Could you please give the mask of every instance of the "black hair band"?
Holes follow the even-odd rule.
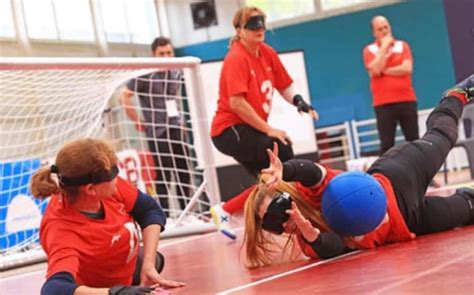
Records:
[[[96,184],[110,181],[114,179],[118,175],[119,171],[117,165],[114,165],[110,172],[102,170],[95,172],[78,176],[72,177],[65,177],[58,174],[58,177],[61,185],[66,186],[77,186],[89,184]]]
[[[50,173],[56,174],[59,173],[59,170],[57,166],[53,164],[53,165],[50,166]]]
[[[265,22],[265,17],[262,15],[258,15],[256,16],[250,17],[246,23],[243,27],[245,29],[251,30],[253,31],[257,31],[261,29],[266,29]],[[240,25],[238,25],[234,27],[239,29]]]

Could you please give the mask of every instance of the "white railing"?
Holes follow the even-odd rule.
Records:
[[[337,125],[316,129],[315,133],[317,138],[321,162],[325,164],[331,164],[337,162],[357,159],[362,158],[365,154],[369,154],[378,151],[380,147],[380,142],[375,119],[369,119],[358,121],[353,120]],[[454,148],[449,154],[446,160],[446,169],[449,171],[459,171],[463,168],[470,166],[464,149],[460,148]],[[426,131],[425,121],[433,109],[426,109],[418,112],[419,134],[423,135]],[[404,138],[398,125],[395,139],[397,144],[404,142]],[[464,139],[464,127],[459,123],[459,139]],[[337,153],[337,156],[327,157],[327,155],[332,155]]]

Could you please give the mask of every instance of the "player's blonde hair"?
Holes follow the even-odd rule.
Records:
[[[245,220],[245,228],[243,246],[245,249],[247,267],[252,268],[271,265],[275,262],[272,256],[275,252],[275,241],[272,235],[262,229],[262,221],[258,214],[260,208],[265,198],[270,198],[275,195],[275,191],[267,189],[264,183],[268,176],[263,174],[260,179],[260,182],[251,193],[245,204],[244,218]],[[292,199],[296,204],[304,217],[308,219],[313,226],[317,227],[322,231],[328,231],[328,226],[324,221],[320,212],[312,206],[309,202],[305,200],[296,188],[295,184],[282,181],[276,186],[276,191],[289,193]],[[295,238],[294,234],[290,234],[285,244],[282,249],[282,255],[286,255],[293,252],[295,244]]]
[[[59,175],[66,177],[75,177],[99,171],[111,171],[112,167],[117,164],[117,158],[114,151],[111,146],[104,141],[97,139],[87,138],[83,139],[74,140],[61,147],[56,157],[55,162]],[[52,171],[51,167],[43,167],[36,171],[31,180],[30,185],[32,194],[37,198],[42,199],[50,196],[55,193],[64,192],[67,197],[73,202],[78,194],[78,186],[66,186],[60,185],[51,177]]]
[[[247,6],[240,8],[235,14],[232,23],[232,24],[235,29],[239,28],[243,28],[244,26],[250,18],[253,12],[257,12],[258,14],[263,16],[266,17],[264,11],[257,7],[253,6]],[[240,38],[236,33],[231,39],[229,43],[229,47],[235,42],[241,39]]]

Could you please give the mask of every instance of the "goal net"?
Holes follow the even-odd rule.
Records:
[[[87,137],[104,138],[114,145],[119,159],[120,175],[160,201],[169,218],[163,237],[209,231],[214,229],[208,218],[209,206],[220,201],[217,181],[210,154],[211,146],[203,100],[199,58],[66,58],[0,58],[0,270],[44,259],[38,238],[40,221],[49,200],[39,201],[32,197],[29,188],[29,181],[35,170],[44,165],[51,165],[58,150],[65,143],[74,139]],[[138,115],[139,120],[133,117],[133,111]]]

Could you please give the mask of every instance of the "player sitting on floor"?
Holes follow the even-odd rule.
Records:
[[[159,273],[164,267],[164,257],[157,252],[160,233],[164,228],[166,220],[162,209],[154,199],[138,190],[126,181],[118,177],[117,158],[114,152],[105,142],[95,139],[81,139],[70,142],[61,148],[52,166],[42,168],[36,172],[31,181],[31,192],[37,199],[52,196],[40,225],[40,236],[41,244],[48,257],[47,279],[42,288],[41,294],[144,294],[152,291],[159,286],[164,287],[179,287],[185,284],[164,279]],[[141,227],[144,247],[140,250],[139,229],[136,223]],[[57,181],[51,177],[52,173],[57,176]]]

